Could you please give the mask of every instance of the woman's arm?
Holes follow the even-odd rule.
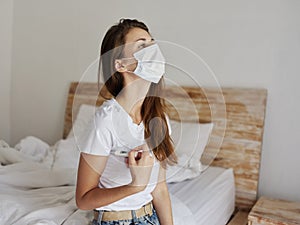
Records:
[[[152,193],[153,199],[153,204],[158,216],[161,225],[173,225],[173,220],[171,204],[168,188],[166,182],[166,171],[164,168],[160,167],[159,177],[159,181],[156,187]]]
[[[132,177],[132,181],[130,184],[108,189],[98,187],[99,180],[104,170],[107,160],[107,156],[99,156],[81,153],[80,158],[77,176],[76,197],[76,203],[78,208],[85,210],[89,210],[107,205],[117,201],[123,198],[141,191],[145,188],[149,180],[153,164],[153,159],[147,154],[143,154],[137,162],[135,159],[135,152],[133,149],[129,154],[129,165]]]

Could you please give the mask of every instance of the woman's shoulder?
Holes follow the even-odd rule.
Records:
[[[115,100],[113,99],[108,99],[103,102],[102,105],[97,108],[96,109],[95,114],[95,118],[97,121],[106,122],[110,123],[112,119],[112,115],[114,112],[116,108],[115,104]]]

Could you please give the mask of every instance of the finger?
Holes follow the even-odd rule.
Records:
[[[129,161],[128,157],[125,157],[124,160],[125,163],[128,169],[129,166]]]
[[[135,160],[140,160],[142,156],[142,152],[138,151],[136,155],[135,156]]]
[[[152,164],[153,161],[154,163],[153,158],[150,154],[149,151],[143,151],[140,156],[139,163],[140,164],[150,164],[148,163]]]
[[[132,150],[128,153],[128,161],[129,165],[136,165],[136,162],[135,157],[136,151]]]

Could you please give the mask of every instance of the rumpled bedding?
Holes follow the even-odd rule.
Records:
[[[75,193],[76,175],[77,169],[69,165],[58,165],[55,161],[60,153],[76,151],[73,144],[65,140],[61,140],[53,146],[49,146],[44,142],[34,137],[28,137],[20,141],[14,148],[10,147],[1,139],[0,142],[0,225],[37,225],[41,224],[56,225],[60,224],[69,225],[77,225],[89,224],[94,212],[77,209],[75,201]],[[171,195],[174,223],[176,225],[196,225],[191,212],[176,196]],[[80,154],[72,154],[75,157]]]

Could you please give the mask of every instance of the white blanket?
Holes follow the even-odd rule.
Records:
[[[92,211],[85,211],[77,208],[75,202],[75,191],[76,169],[68,168],[59,168],[51,169],[51,163],[46,160],[47,163],[39,163],[35,161],[30,157],[15,149],[7,146],[0,146],[0,161],[1,165],[0,170],[0,225],[7,225],[11,224],[18,225],[29,225],[40,224],[57,225],[55,224],[77,225],[88,224],[92,217]],[[171,196],[172,205],[175,225],[195,224],[194,220],[190,211],[177,197]],[[45,157],[53,155],[53,150],[49,146],[48,153],[45,153]],[[65,149],[56,149],[56,151],[62,151]]]

